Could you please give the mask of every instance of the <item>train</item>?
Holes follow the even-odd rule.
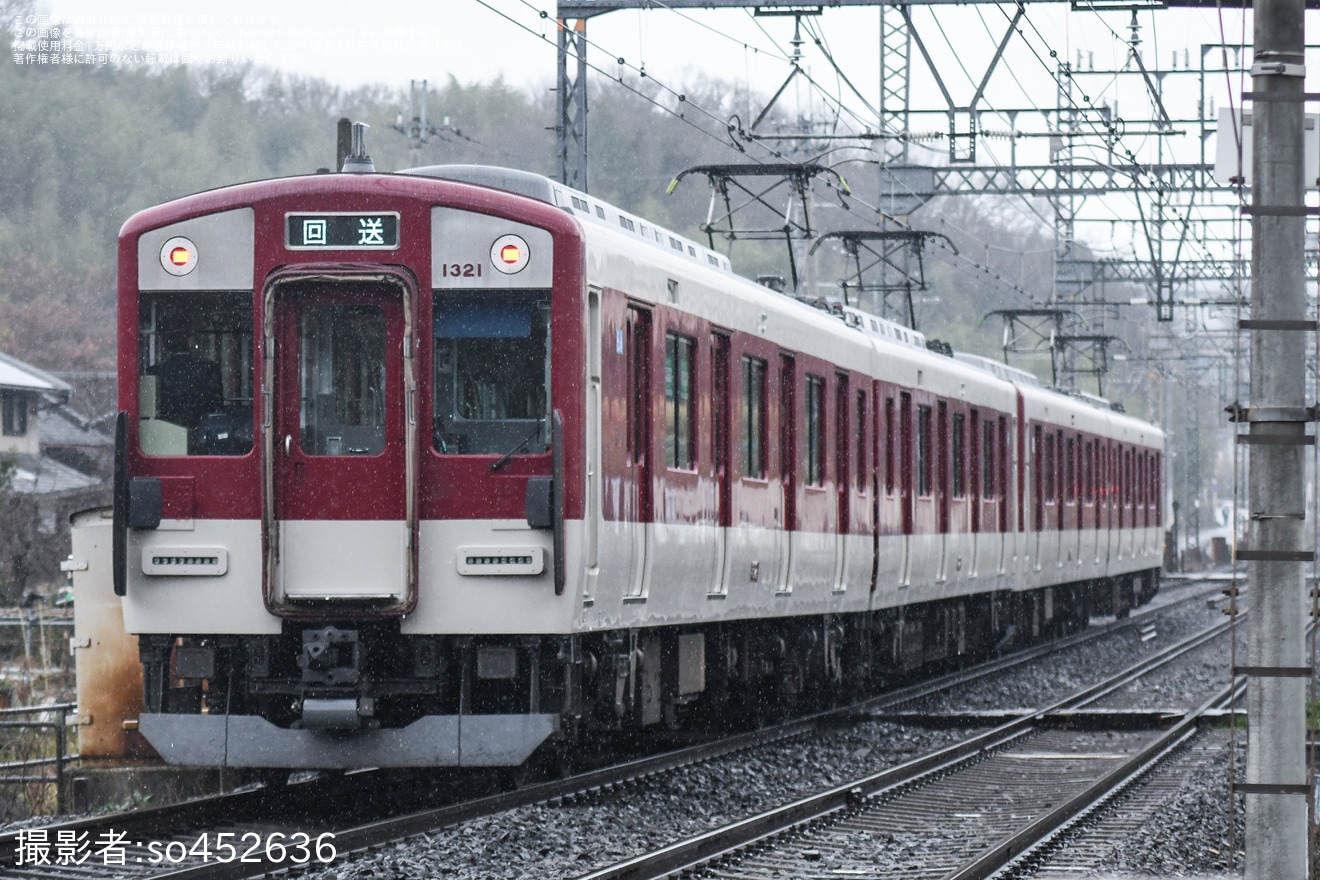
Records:
[[[380,174],[369,168],[228,185],[152,207],[127,220],[118,239],[118,401],[113,510],[113,586],[142,664],[143,706],[136,728],[164,760],[177,765],[316,770],[373,767],[517,768],[616,735],[748,724],[839,703],[934,666],[948,666],[1084,627],[1092,615],[1121,615],[1156,594],[1162,557],[1163,431],[1097,399],[1045,388],[1029,374],[983,359],[931,350],[922,334],[846,305],[808,302],[734,274],[726,254],[533,172],[483,166],[433,166]]]

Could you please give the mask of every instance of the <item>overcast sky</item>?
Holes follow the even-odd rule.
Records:
[[[440,81],[451,75],[463,83],[484,82],[502,74],[513,86],[549,86],[555,78],[555,0],[227,0],[204,11],[182,12],[179,0],[37,0],[38,9],[80,36],[97,36],[120,51],[140,47],[165,54],[167,59],[190,54],[194,64],[217,55],[324,78],[348,88],[375,82],[405,89],[412,78]],[[748,10],[670,10],[658,8],[645,12],[619,11],[595,17],[588,24],[592,62],[614,69],[616,57],[676,85],[696,71],[775,90],[789,71],[784,59],[792,50],[793,18],[755,16]],[[913,16],[941,23],[924,26],[929,50],[953,79],[975,87],[978,59],[993,51],[1009,21],[1002,7],[983,5],[917,9]],[[1129,13],[1068,13],[1065,3],[1031,4],[1026,35],[1046,55],[1051,49],[1066,59],[1087,51],[1101,64],[1123,61]],[[874,8],[832,9],[807,21],[834,54],[851,84],[867,94],[877,90],[878,9]],[[1220,20],[1210,11],[1142,12],[1144,51],[1158,53],[1163,64],[1173,50],[1219,40]],[[819,76],[829,67],[805,32],[806,64]],[[1014,73],[1027,79],[1050,79],[1040,61],[1027,58]],[[1242,15],[1229,13],[1224,21],[1230,42],[1242,36]]]
[[[450,74],[463,83],[488,81],[499,75],[516,86],[550,84],[555,76],[554,0],[380,0],[370,3],[352,0],[228,0],[205,11],[181,12],[178,0],[39,0],[38,8],[71,27],[74,34],[99,35],[121,50],[141,46],[171,55],[189,53],[195,58],[220,54],[324,78],[346,87],[378,82],[405,87],[411,78],[443,81]],[[661,9],[649,13],[617,12],[591,19],[589,36],[602,57],[623,55],[629,63],[672,78],[694,69],[740,78],[767,65],[758,55],[783,57],[792,35],[791,19],[753,19],[748,12],[718,11],[671,12]],[[867,21],[866,33],[875,35],[876,10],[831,11],[830,30],[841,39],[857,31],[854,22]]]
[[[426,79],[438,87],[451,75],[463,84],[486,83],[499,76],[518,88],[550,88],[556,80],[555,0],[232,0],[203,11],[181,12],[180,0],[36,0],[39,11],[64,28],[64,37],[86,39],[112,54],[147,49],[149,64],[251,63],[329,80],[339,86],[385,85],[405,94],[410,80]],[[1156,137],[1142,121],[1161,115],[1130,57],[1133,15],[1127,11],[1070,11],[1069,3],[1031,3],[1007,40],[1015,5],[912,6],[921,45],[945,82],[937,85],[916,46],[912,47],[912,106],[938,112],[912,118],[919,144],[937,165],[949,156],[943,88],[955,106],[1000,112],[982,119],[977,163],[1049,163],[1050,135],[1059,120],[1031,109],[1058,106],[1061,61],[1075,65],[1073,107],[1109,111],[1126,123],[1118,154],[1090,144],[1077,160],[1109,165],[1131,149],[1145,162],[1198,162],[1203,144],[1196,124],[1185,125],[1181,143]],[[602,73],[638,82],[640,72],[678,91],[699,75],[736,83],[763,97],[774,93],[788,78],[795,30],[792,16],[755,16],[750,10],[669,10],[658,0],[649,12],[617,11],[589,20],[590,61]],[[813,119],[821,132],[833,123],[851,131],[874,130],[879,102],[879,9],[834,7],[802,20],[802,70],[775,109],[786,115]],[[1164,110],[1175,120],[1197,119],[1203,43],[1252,43],[1249,13],[1209,10],[1147,10],[1136,15],[1138,48],[1163,91]],[[1207,76],[1207,103],[1221,109],[1251,87],[1248,79]],[[987,65],[1003,41],[1007,47],[990,83],[982,83]],[[1309,65],[1308,90],[1314,90],[1320,65]],[[760,107],[739,108],[748,125]],[[1026,133],[1011,142],[1002,136],[1011,129]],[[1219,51],[1204,55],[1217,66]],[[1126,67],[1125,77],[1104,73]]]
[[[425,79],[440,87],[450,75],[463,84],[486,83],[501,75],[512,86],[528,89],[553,87],[556,75],[555,0],[231,0],[202,11],[181,12],[180,0],[36,0],[37,8],[69,36],[112,53],[147,49],[150,64],[249,63],[322,78],[347,88],[376,83],[407,92],[409,81]],[[678,92],[700,75],[738,84],[761,96],[771,95],[789,78],[795,28],[792,16],[756,16],[749,10],[669,10],[658,0],[650,11],[615,11],[588,20],[589,60],[602,73],[638,81],[641,72]],[[1070,11],[1068,3],[1030,3],[977,105],[981,111],[1054,106],[1058,98],[1057,66],[1060,60],[1099,71],[1130,67],[1130,12]],[[854,115],[852,130],[875,127],[879,95],[879,8],[826,8],[823,14],[802,19],[803,78],[798,76],[776,109],[786,114],[827,120],[840,104]],[[912,6],[916,31],[945,83],[937,84],[913,46],[911,106],[944,109],[943,87],[955,106],[969,106],[982,87],[983,73],[1010,27],[1013,5]],[[1148,10],[1137,15],[1139,46],[1148,68],[1198,68],[1204,42],[1252,42],[1248,14],[1210,10]],[[1157,116],[1140,76],[1092,78],[1079,86],[1092,106],[1118,107],[1128,120]],[[1191,76],[1175,75],[1162,80],[1168,112],[1175,118],[1196,118],[1199,95]],[[1210,100],[1223,107],[1231,94],[1251,88],[1248,82],[1231,83],[1221,75],[1210,80]],[[1011,124],[1040,131],[1043,120],[1003,114],[984,129],[1007,130]],[[947,121],[940,117],[914,118],[913,129],[947,130]]]

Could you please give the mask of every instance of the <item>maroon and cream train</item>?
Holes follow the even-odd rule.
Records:
[[[1161,554],[1161,430],[1100,405],[1040,388],[1024,376],[927,351],[919,335],[852,310],[831,314],[733,275],[725,257],[584,194],[531,174],[484,167],[432,167],[396,174],[327,174],[236,185],[144,210],[125,225],[119,240],[119,417],[114,534],[115,582],[129,632],[139,635],[146,703],[138,728],[169,762],[275,768],[520,765],[534,753],[605,731],[750,718],[828,703],[919,668],[1082,626],[1091,614],[1120,614],[1155,593]]]

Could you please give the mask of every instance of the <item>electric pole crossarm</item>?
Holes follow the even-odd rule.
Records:
[[[1095,165],[989,166],[936,167],[931,170],[929,191],[912,193],[919,196],[965,194],[971,190],[981,194],[1012,195],[1104,195],[1116,193],[1148,194],[1155,187],[1169,193],[1198,193],[1219,191],[1232,196],[1236,209],[1237,197],[1234,188],[1215,181],[1213,166],[1204,164],[1182,165],[1145,165],[1138,170]]]
[[[808,253],[814,254],[824,241],[836,239],[855,243],[875,241],[916,241],[918,247],[924,246],[925,239],[933,237],[943,239],[956,256],[959,252],[952,239],[941,233],[919,230],[896,230],[892,231],[872,230],[851,230],[826,233],[818,237]]]
[[[738,239],[773,239],[782,237],[785,241],[794,290],[798,287],[799,281],[793,241],[811,237],[810,202],[812,180],[821,175],[833,178],[833,186],[845,195],[851,193],[845,180],[830,167],[814,163],[770,163],[766,164],[719,164],[698,166],[681,171],[667,187],[666,194],[672,194],[683,179],[692,174],[706,175],[711,188],[711,203],[707,220],[703,227],[713,248],[716,233],[731,243]],[[736,226],[735,216],[757,206],[771,213],[780,222],[773,226]],[[781,212],[767,200],[767,195],[786,185],[791,190],[785,206]],[[757,191],[743,183],[741,178],[770,180]],[[715,202],[722,197],[724,204],[724,216],[715,216]],[[730,192],[737,191],[747,198],[740,204],[734,205]],[[801,220],[794,217],[800,211]]]
[[[808,251],[808,255],[814,255],[821,246],[830,241],[840,241],[856,266],[854,273],[839,282],[847,304],[847,290],[854,289],[860,293],[873,292],[884,294],[897,291],[925,290],[924,265],[921,255],[927,238],[936,237],[943,239],[955,255],[959,252],[952,240],[940,233],[906,229],[889,231],[875,230],[837,231],[818,236]],[[917,258],[917,270],[915,276],[905,266],[893,259],[895,255],[910,248]],[[866,274],[878,268],[882,268],[882,280],[878,282],[868,282]],[[896,270],[900,276],[898,282],[889,282],[883,275],[884,268]],[[875,258],[863,266],[862,251]],[[880,246],[879,251],[871,245],[878,242]]]
[[[819,164],[776,163],[772,164],[722,164],[698,166],[681,171],[667,187],[666,194],[672,194],[683,179],[692,174],[706,175],[713,193],[723,194],[726,214],[718,218],[711,212],[705,225],[707,233],[720,232],[729,239],[789,235],[803,238],[811,236],[809,201],[812,179],[822,175],[833,178],[837,189],[845,195],[850,192],[845,180],[832,169]],[[753,206],[760,206],[775,214],[782,222],[777,226],[737,228],[733,217]],[[786,207],[781,211],[768,201],[768,196],[784,185],[791,190]],[[761,188],[753,189],[742,182],[741,178],[774,178]],[[734,205],[729,195],[731,190],[741,193],[747,199],[740,204]],[[795,219],[795,203],[799,205],[801,220]]]

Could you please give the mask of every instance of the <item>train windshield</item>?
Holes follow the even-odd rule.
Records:
[[[139,435],[142,452],[149,455],[243,455],[253,449],[253,329],[250,292],[164,292],[143,294],[139,306]]]
[[[434,336],[434,449],[443,454],[504,454],[514,451],[533,454],[549,449],[549,434],[546,417],[550,383],[550,347],[549,302],[543,292],[467,293],[437,294],[435,301]]]

